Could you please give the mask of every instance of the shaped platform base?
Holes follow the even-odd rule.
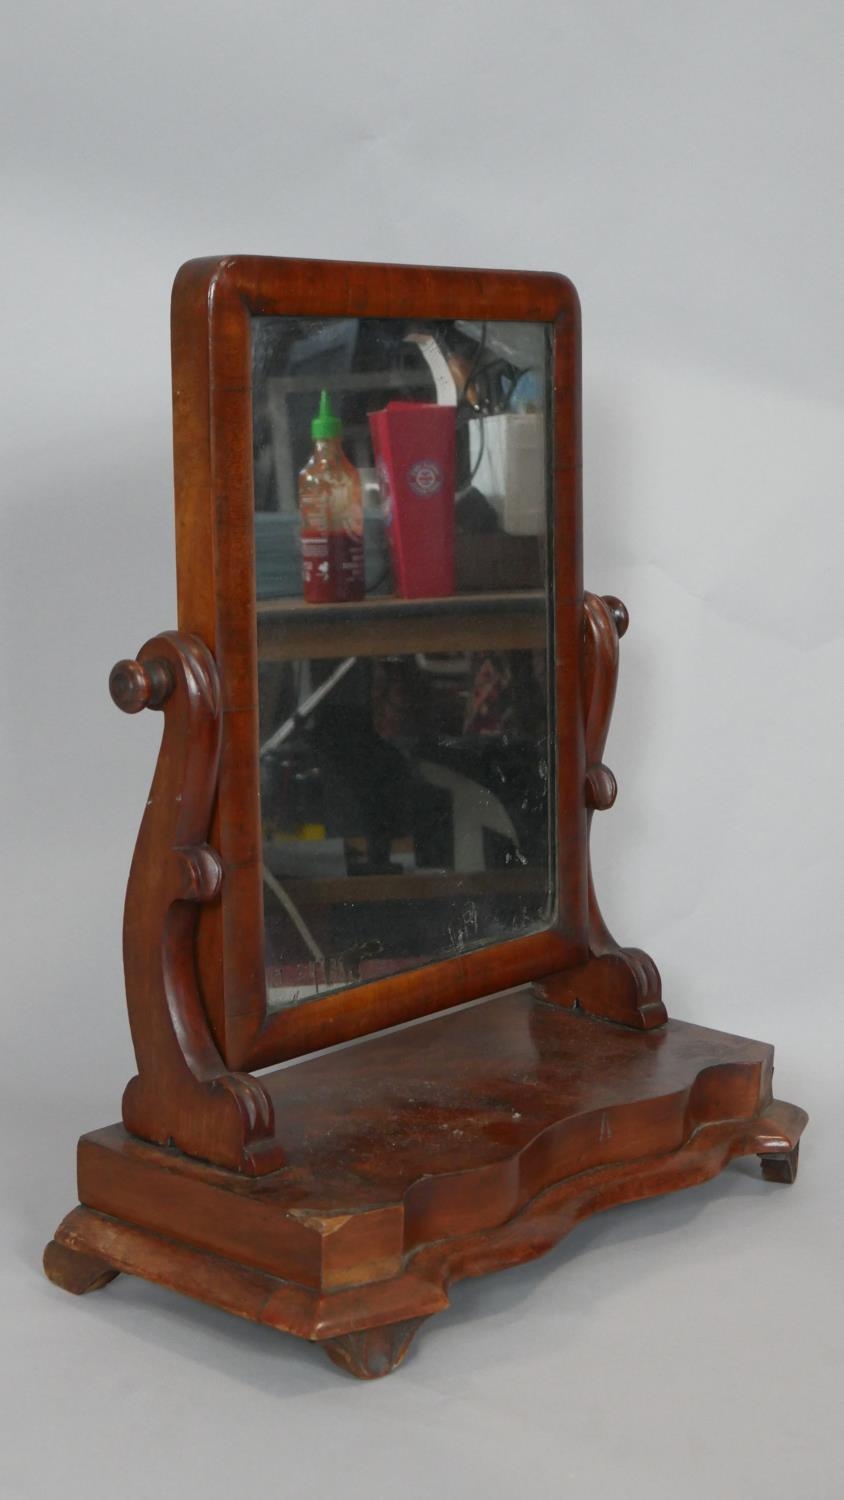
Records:
[[[45,1271],[58,1285],[77,1293],[95,1289],[120,1271],[140,1276],[272,1327],[322,1344],[332,1361],[363,1379],[387,1374],[402,1361],[421,1322],[448,1305],[448,1284],[545,1254],[583,1218],[612,1206],[689,1186],[715,1176],[736,1155],[760,1154],[766,1177],[793,1182],[805,1112],[771,1098],[773,1051],[767,1045],[673,1021],[652,1032],[634,1031],[557,1008],[523,989],[265,1076],[286,1150],[286,1165],[265,1177],[248,1178],[136,1140],[117,1125],[81,1138],[79,1146],[79,1206],[62,1222],[45,1254]]]

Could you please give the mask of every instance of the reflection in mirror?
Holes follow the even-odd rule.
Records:
[[[539,323],[285,318],[253,317],[253,429],[265,946],[269,1005],[275,1009],[547,927],[555,908],[546,548],[550,516],[549,399],[550,329]]]

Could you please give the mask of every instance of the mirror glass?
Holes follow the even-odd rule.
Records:
[[[550,518],[550,327],[531,323],[253,317],[253,437],[265,950],[269,1006],[273,1010],[539,930],[550,923],[555,907],[548,569]]]

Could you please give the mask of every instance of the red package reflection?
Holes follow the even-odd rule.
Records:
[[[368,415],[387,524],[397,592],[405,598],[442,597],[454,594],[454,518],[455,410],[453,406],[408,402],[391,402],[384,410]]]

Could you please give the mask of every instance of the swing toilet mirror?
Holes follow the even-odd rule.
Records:
[[[162,710],[162,743],[129,874],[124,925],[126,995],[137,1070],[123,1092],[121,1123],[83,1135],[78,1148],[78,1206],[60,1223],[44,1254],[47,1276],[73,1293],[92,1291],[127,1271],[323,1346],[333,1362],[368,1380],[396,1368],[424,1320],[447,1306],[450,1283],[536,1257],[590,1213],[705,1181],[736,1156],[759,1154],[766,1177],[792,1183],[806,1112],[772,1096],[772,1047],[666,1017],[658,968],[643,949],[618,945],[600,916],[587,845],[592,813],[613,805],[616,781],[603,759],[627,614],[619,600],[583,592],[581,568],[578,304],[572,285],[559,276],[238,258],[185,265],[174,284],[172,324],[179,629],[160,634],[112,671],[111,693],[125,711]]]

